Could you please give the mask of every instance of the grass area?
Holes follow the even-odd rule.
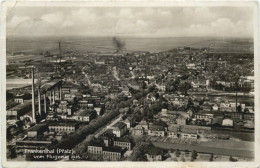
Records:
[[[214,146],[214,143],[211,144],[213,145],[204,146],[203,143],[196,145],[178,144],[171,143],[167,142],[153,142],[154,145],[165,149],[179,149],[183,151],[186,150],[190,151],[195,150],[198,152],[205,153],[213,153],[214,155],[218,155],[233,156],[240,157],[253,158],[254,156],[254,152],[249,150],[242,150],[234,148],[232,149],[226,149],[223,147],[227,145],[221,146]],[[235,145],[236,146],[239,144]]]

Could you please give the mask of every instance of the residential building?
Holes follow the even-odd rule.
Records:
[[[178,136],[179,126],[175,127],[177,126],[170,126],[168,129],[167,136],[171,138],[178,138]]]
[[[167,109],[162,109],[161,112],[162,117],[163,116],[167,116]]]
[[[131,128],[135,123],[135,118],[131,116],[130,116],[126,118],[124,122],[127,126],[127,128]]]
[[[113,144],[115,145],[113,146],[118,146],[122,148],[123,149],[131,150],[132,146],[132,144],[130,140],[128,139],[130,138],[117,138],[115,139]]]
[[[143,119],[142,119],[140,123],[138,124],[142,127],[143,127],[145,131],[148,131],[149,125],[147,121]]]
[[[243,116],[244,119],[247,120],[252,120],[256,117],[254,117],[254,113],[244,113]]]
[[[23,97],[15,97],[14,100],[16,103],[23,104],[24,102],[24,101]]]
[[[138,125],[132,129],[132,134],[135,135],[144,135],[145,132],[143,127],[140,125]]]
[[[59,122],[50,122],[52,123],[48,123],[48,126],[50,131],[61,132],[67,132],[67,133],[71,132],[75,132],[78,127],[79,126],[75,123]]]
[[[214,116],[214,114],[202,113],[197,113],[196,115],[195,113],[195,118],[199,120],[202,120],[203,119],[210,122],[213,118]]]
[[[152,148],[148,148],[146,154],[148,162],[149,161],[162,161],[163,157],[163,149],[156,147],[150,147]]]
[[[198,130],[188,129],[182,129],[181,132],[179,132],[181,138],[184,139],[191,139],[195,140],[198,139],[198,133],[197,135]]]
[[[102,151],[103,157],[103,159],[106,160],[116,161],[121,159],[122,155],[121,149],[118,147],[103,147],[103,153]]]
[[[96,142],[91,141],[88,147],[88,153],[93,154],[102,155],[103,153],[103,148],[101,144]]]
[[[233,127],[233,120],[228,118],[224,119],[223,118],[222,125],[223,126]]]
[[[219,108],[217,104],[214,104],[212,107],[213,112],[214,111],[218,111]]]
[[[165,130],[163,126],[152,125],[149,129],[148,131],[148,135],[153,136],[158,136],[162,137],[165,136]]]
[[[94,109],[99,117],[100,114],[101,115],[102,108],[98,107],[95,107]]]
[[[243,113],[233,112],[228,112],[224,113],[224,115],[225,118],[238,119],[243,119]]]
[[[186,118],[185,118],[181,116],[179,116],[176,120],[178,125],[186,125]]]
[[[95,117],[95,113],[91,110],[87,110],[81,109],[80,111],[76,113],[73,117],[73,119],[77,120],[75,121],[89,122]]]
[[[126,133],[127,129],[127,127],[125,123],[121,122],[118,122],[112,126],[111,129],[113,130],[113,134],[117,135],[116,136],[116,137],[120,137]]]

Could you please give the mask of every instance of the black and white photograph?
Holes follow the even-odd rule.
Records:
[[[51,1],[43,2],[15,1],[11,3],[4,1],[2,5],[2,49],[1,60],[2,156],[4,167],[44,166],[54,163],[75,166],[79,164],[87,167],[91,163],[93,167],[106,167],[114,163],[118,166],[145,165],[155,166],[152,162],[156,162],[158,167],[162,165],[180,164],[185,167],[185,163],[191,168],[201,162],[205,164],[222,164],[222,167],[243,167],[242,163],[251,167],[259,166],[259,102],[258,7],[257,1],[211,3],[207,1],[188,3],[174,1],[161,3],[152,2],[118,1],[97,2],[91,1],[59,2]]]

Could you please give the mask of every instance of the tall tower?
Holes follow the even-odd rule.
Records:
[[[35,123],[36,123],[35,110],[35,97],[34,82],[34,67],[32,67],[32,122]]]
[[[61,63],[61,45],[59,41],[59,56],[60,58],[59,63]]]
[[[236,112],[238,112],[237,103],[237,90],[236,93]]]
[[[40,86],[38,86],[38,107],[39,115],[41,115],[41,99]]]

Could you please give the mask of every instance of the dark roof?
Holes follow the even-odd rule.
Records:
[[[113,138],[116,136],[113,134],[113,130],[111,129],[107,129],[100,137],[104,140]]]
[[[153,125],[151,127],[152,132],[153,131],[164,131],[164,127],[163,126]]]
[[[104,146],[103,149],[103,151],[116,152],[121,153],[122,151],[122,149],[121,148],[116,146],[112,147],[108,147]]]
[[[148,148],[146,153],[150,155],[163,155],[163,149],[156,147],[151,147],[149,148]]]
[[[66,82],[62,84],[62,88],[74,88],[76,86],[72,83],[70,83]]]
[[[169,131],[176,132],[179,130],[179,127],[172,126],[168,128]]]
[[[131,143],[130,139],[126,137],[116,137],[114,141],[127,142]]]
[[[113,133],[113,129],[107,129],[105,133],[103,134],[106,136],[115,135]]]
[[[51,122],[47,124],[50,126],[75,126],[78,124],[74,123],[62,122]]]
[[[32,102],[30,101],[25,101],[23,104],[19,104],[7,110],[14,111],[18,111],[29,106],[31,106]]]
[[[122,129],[120,128],[122,128],[126,126],[126,124],[122,122],[117,122],[117,123],[112,126],[115,127]]]
[[[87,109],[88,110],[80,109],[81,110],[74,115],[81,116],[88,116],[93,115],[91,114],[95,111],[91,110]]]
[[[102,147],[104,145],[100,142],[94,141],[90,141],[88,146],[93,146]]]
[[[45,124],[39,124],[37,125],[36,125],[29,130],[29,132],[32,131],[37,131],[47,128],[47,125]]]
[[[183,128],[182,127],[181,132],[191,134],[197,134],[197,130],[195,129],[191,129]]]

